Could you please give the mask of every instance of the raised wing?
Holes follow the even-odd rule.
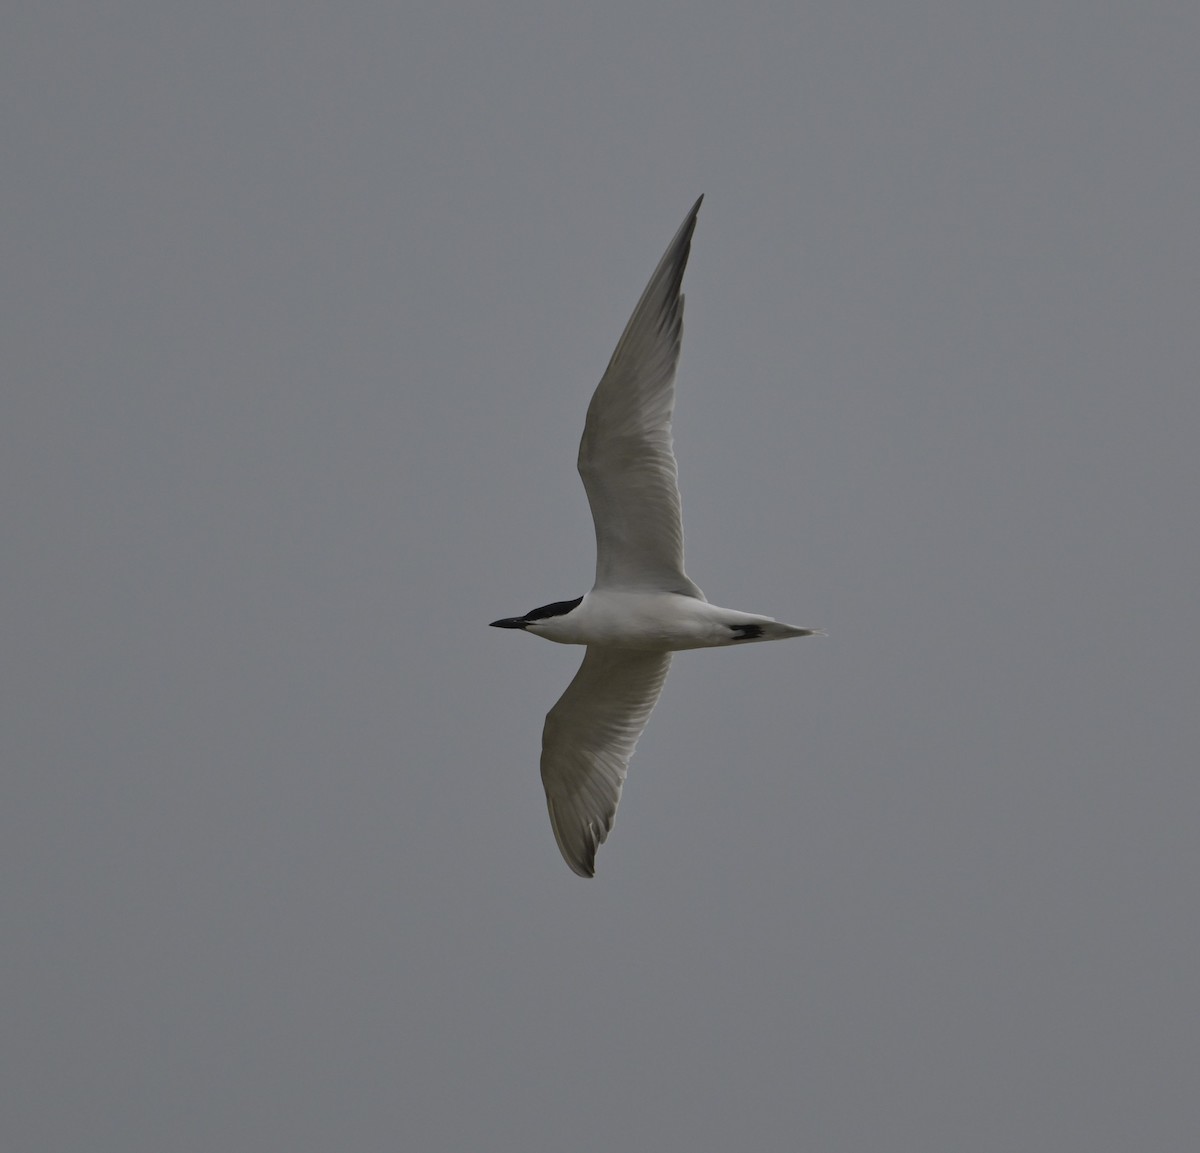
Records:
[[[574,872],[587,878],[594,875],[595,852],[611,829],[631,756],[660,694],[671,660],[670,652],[648,652],[589,647],[575,677],[545,719],[541,760],[541,773],[554,834],[563,857]]]
[[[663,256],[635,308],[590,403],[577,460],[595,523],[597,547],[596,587],[643,588],[680,593],[704,599],[701,590],[684,574],[681,508],[671,430],[676,368],[681,346],[684,298],[680,288],[702,196],[688,215]]]

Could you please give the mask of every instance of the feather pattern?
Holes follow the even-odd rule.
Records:
[[[596,851],[611,830],[630,759],[661,692],[671,660],[670,652],[645,652],[589,646],[576,676],[545,719],[541,760],[541,773],[551,822],[560,851],[572,870],[582,876],[594,876]]]
[[[684,573],[681,507],[671,429],[677,365],[681,346],[684,297],[680,289],[702,196],[691,210],[662,257],[627,324],[589,406],[577,462],[592,512],[597,542],[596,587],[648,588],[703,598],[703,593]]]

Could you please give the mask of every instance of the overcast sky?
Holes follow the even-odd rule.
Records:
[[[758,3],[73,3],[9,4],[0,20],[0,328],[0,774],[0,1144],[7,1150],[131,1153],[617,1150],[1170,1151],[1200,1148],[1200,607],[1200,197],[1197,190],[1200,6],[1075,0]],[[675,427],[691,575],[714,601],[828,631],[828,637],[679,656],[634,760],[616,825],[590,882],[572,875],[555,849],[537,770],[541,724],[581,655],[486,623],[588,590],[593,533],[573,460],[589,396],[655,262],[699,193]]]

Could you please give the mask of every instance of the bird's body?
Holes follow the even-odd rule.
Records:
[[[584,661],[574,680],[545,719],[541,771],[555,837],[566,862],[578,875],[593,876],[595,851],[611,829],[630,757],[661,691],[673,651],[760,642],[811,634],[815,631],[710,604],[684,571],[682,519],[670,425],[682,328],[683,297],[680,288],[701,199],[697,201],[662,258],[631,317],[589,406],[578,463],[594,519],[597,543],[596,581],[585,596],[541,606],[521,616],[491,622],[496,627],[519,629],[559,643],[587,645]]]
[[[687,595],[630,589],[593,589],[569,612],[537,619],[507,626],[496,621],[497,627],[516,627],[558,643],[590,645],[651,652],[665,652],[714,647],[804,635],[812,631],[778,623],[771,618],[724,608]]]

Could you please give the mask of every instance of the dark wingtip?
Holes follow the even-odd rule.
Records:
[[[586,879],[595,878],[595,852],[594,848],[579,859],[573,859],[567,858],[567,864],[576,875]]]

